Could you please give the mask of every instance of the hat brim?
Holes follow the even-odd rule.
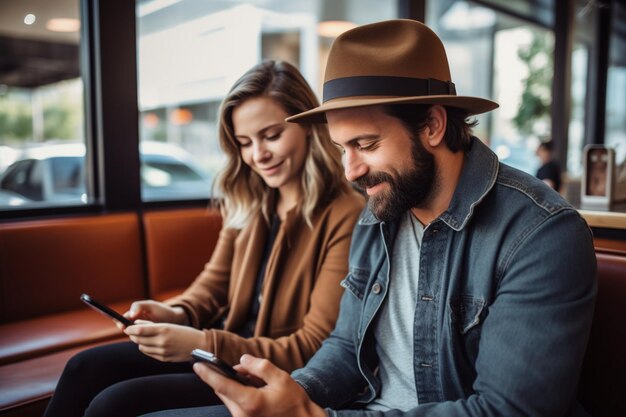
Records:
[[[474,97],[447,95],[435,95],[431,96],[395,97],[382,97],[378,96],[372,97],[350,97],[337,99],[329,101],[314,109],[291,116],[285,119],[287,122],[300,123],[326,123],[326,112],[333,110],[361,107],[385,104],[393,104],[408,103],[440,105],[458,108],[468,111],[468,115],[474,115],[484,113],[495,109],[500,106],[495,102],[486,99]]]

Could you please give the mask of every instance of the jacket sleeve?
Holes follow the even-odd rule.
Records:
[[[343,291],[339,283],[345,277],[348,267],[348,256],[352,230],[363,204],[356,204],[353,200],[347,207],[337,210],[333,209],[334,213],[332,220],[328,225],[328,237],[325,241],[327,246],[318,252],[324,255],[314,287],[309,298],[309,308],[304,317],[302,327],[287,335],[275,339],[267,337],[243,338],[231,332],[214,329],[206,330],[205,347],[229,363],[238,363],[241,355],[247,353],[260,357],[268,358],[279,367],[287,371],[303,366],[328,336],[335,325],[338,314],[340,299]]]
[[[165,301],[170,305],[181,306],[187,313],[192,327],[198,328],[208,323],[213,323],[222,316],[228,303],[228,295],[232,261],[234,249],[234,243],[239,231],[231,228],[222,228],[215,248],[209,262],[205,266],[203,270],[190,286],[180,295]]]
[[[357,348],[354,340],[355,328],[355,317],[358,317],[361,304],[354,294],[349,291],[345,291],[341,300],[340,311],[336,326],[330,336],[307,364],[305,368],[299,369],[292,373],[293,379],[302,386],[313,401],[323,407],[339,407],[354,400],[365,387],[367,383],[360,373],[357,361]]]
[[[394,410],[385,413],[359,410],[329,410],[330,415],[342,416],[473,417],[562,416],[573,415],[579,375],[591,326],[596,290],[596,261],[590,229],[574,210],[566,210],[550,217],[535,231],[522,238],[503,266],[495,300],[490,306],[482,327],[478,355],[475,366],[476,376],[472,394],[463,400],[427,403],[405,412]]]

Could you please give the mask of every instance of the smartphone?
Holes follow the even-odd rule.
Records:
[[[242,384],[257,387],[265,385],[263,382],[258,382],[239,373],[233,368],[218,358],[213,353],[198,349],[194,349],[191,354],[195,361],[198,361],[206,363],[218,372],[225,376],[235,380]]]
[[[117,312],[105,305],[96,301],[86,294],[82,294],[80,299],[92,308],[97,311],[107,316],[120,322],[125,326],[129,326],[134,324],[134,322]]]

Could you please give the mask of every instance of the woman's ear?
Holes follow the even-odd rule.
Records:
[[[430,107],[425,131],[427,143],[432,147],[438,147],[442,142],[446,131],[447,123],[447,111],[442,105],[434,105]]]

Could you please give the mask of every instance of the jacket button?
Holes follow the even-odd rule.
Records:
[[[381,292],[382,288],[380,284],[379,283],[375,283],[372,287],[372,292],[375,294],[379,294]]]

